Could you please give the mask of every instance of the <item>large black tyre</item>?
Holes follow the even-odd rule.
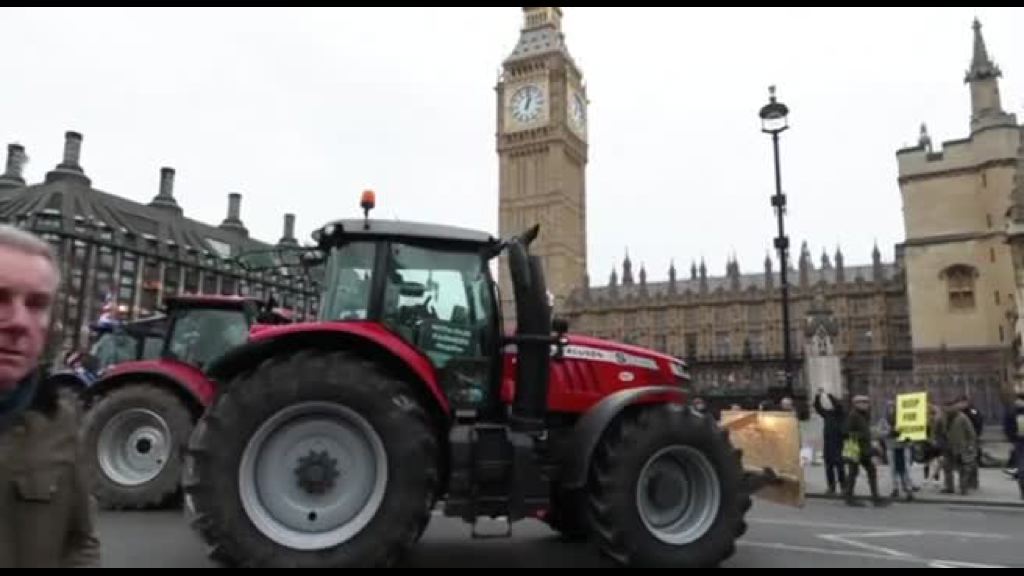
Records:
[[[131,383],[111,390],[93,401],[83,420],[83,464],[92,492],[100,506],[110,509],[144,509],[165,505],[180,493],[184,453],[194,425],[192,411],[174,392],[149,383]]]
[[[555,486],[552,490],[551,504],[547,515],[544,519],[551,529],[559,533],[563,541],[576,542],[587,540],[590,535],[590,526],[588,521],[587,496],[583,490],[568,490]]]
[[[710,419],[674,405],[631,408],[611,424],[594,454],[589,483],[589,506],[594,537],[603,552],[617,562],[626,566],[688,568],[716,566],[733,554],[736,540],[745,532],[744,515],[751,505],[750,497],[742,485],[743,472],[739,452],[730,445],[727,434]]]
[[[272,358],[234,379],[200,421],[190,443],[186,461],[185,491],[194,526],[209,546],[212,559],[233,566],[276,567],[361,567],[392,566],[401,560],[429,522],[430,508],[438,481],[439,448],[436,433],[410,384],[391,376],[379,366],[352,353],[337,351],[304,351]],[[305,442],[320,442],[323,457],[313,454],[324,467],[311,472]],[[291,502],[310,503],[309,527],[294,518]],[[325,469],[337,472],[337,483],[317,485]],[[342,507],[353,501],[351,515],[332,516],[332,506]],[[260,492],[259,483],[264,481],[269,488]],[[321,498],[325,508],[313,506]]]

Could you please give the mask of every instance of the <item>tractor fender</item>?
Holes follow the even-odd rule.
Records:
[[[199,413],[211,403],[215,394],[214,384],[205,374],[193,366],[166,360],[149,360],[145,361],[129,362],[116,365],[109,370],[98,380],[83,392],[83,396],[86,404],[113,389],[128,384],[138,382],[149,382],[165,387],[184,399],[191,408]]]
[[[565,447],[562,469],[560,479],[563,487],[569,489],[582,489],[586,484],[593,454],[610,423],[626,408],[638,403],[660,401],[664,398],[677,398],[681,404],[685,397],[685,391],[675,386],[648,386],[621,390],[606,397],[591,408],[578,420]]]
[[[207,369],[207,374],[218,382],[218,386],[227,386],[235,376],[253,368],[267,358],[281,354],[306,349],[325,349],[352,350],[378,362],[403,377],[422,383],[436,409],[437,415],[447,417],[450,413],[447,397],[440,388],[434,369],[428,360],[406,342],[386,329],[372,323],[324,323],[316,325],[289,325],[269,328],[250,335],[249,341],[230,350]]]
[[[45,378],[47,384],[55,388],[59,389],[63,388],[71,391],[75,394],[81,394],[90,386],[89,382],[78,374],[71,370],[64,369],[49,374]]]

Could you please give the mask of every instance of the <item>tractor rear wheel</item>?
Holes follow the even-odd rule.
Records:
[[[163,505],[179,494],[184,451],[193,428],[193,415],[183,401],[171,391],[146,383],[134,383],[117,387],[95,400],[85,415],[83,423],[84,458],[83,463],[92,492],[102,507],[112,509],[140,509]]]
[[[549,511],[544,520],[550,528],[558,532],[564,540],[572,542],[586,541],[590,534],[587,518],[587,500],[585,492],[578,490],[568,490],[555,486],[552,490],[552,497]]]
[[[606,433],[594,456],[589,487],[589,505],[594,535],[603,552],[621,564],[632,566],[686,568],[716,566],[734,553],[735,541],[745,530],[743,516],[750,506],[750,498],[741,485],[743,474],[738,451],[730,445],[725,431],[719,429],[712,420],[674,404],[631,409],[619,417]]]
[[[185,486],[195,526],[210,547],[214,559],[230,565],[269,567],[355,567],[391,565],[399,561],[415,541],[429,519],[430,505],[438,480],[438,442],[426,412],[409,385],[390,376],[377,365],[348,352],[306,351],[272,358],[232,381],[200,422],[188,451]]]

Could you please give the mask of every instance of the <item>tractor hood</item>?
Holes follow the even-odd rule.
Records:
[[[608,396],[624,389],[654,386],[675,386],[685,392],[689,389],[690,379],[686,364],[677,358],[640,347],[579,335],[567,334],[562,354],[558,356],[558,346],[552,345],[552,357],[549,389],[547,395],[547,409],[553,412],[583,414]],[[516,386],[518,347],[514,343],[505,346],[502,392],[503,401],[511,403]]]
[[[580,335],[568,334],[568,345],[565,350],[565,358],[612,362],[623,365],[649,369],[655,371],[663,371],[667,370],[674,376],[681,379],[689,380],[689,371],[685,362],[673,356],[637,346]]]
[[[618,342],[574,334],[566,334],[567,341],[562,358],[569,360],[575,360],[614,364],[624,367],[639,368],[664,374],[668,380],[685,383],[691,381],[688,365],[682,360],[676,357],[648,349]],[[507,354],[516,352],[516,344],[507,344],[504,349]],[[557,349],[552,345],[552,355]]]

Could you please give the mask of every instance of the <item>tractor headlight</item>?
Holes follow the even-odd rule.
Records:
[[[671,370],[673,375],[680,384],[688,384],[691,378],[685,364],[677,362],[673,362],[670,364]]]

